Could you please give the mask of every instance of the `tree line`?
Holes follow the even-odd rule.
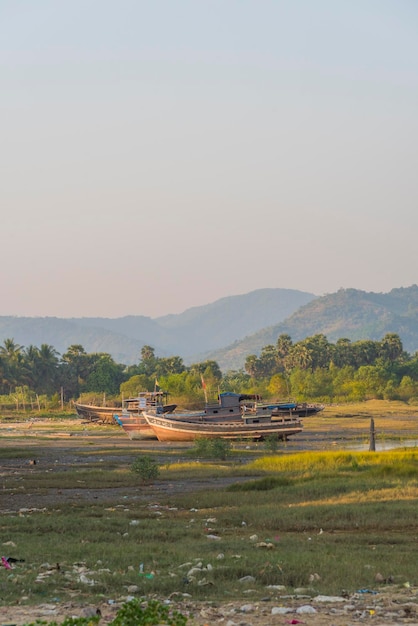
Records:
[[[109,353],[87,353],[82,345],[71,345],[62,356],[50,345],[22,347],[12,339],[6,339],[0,349],[0,396],[10,396],[24,390],[37,397],[53,398],[59,396],[61,401],[68,402],[89,394],[117,399],[134,395],[141,391],[163,388],[173,396],[191,402],[203,401],[202,389],[214,399],[220,391],[234,391],[240,393],[257,393],[265,397],[292,397],[300,401],[320,401],[325,402],[379,398],[408,400],[418,397],[418,353],[411,355],[404,351],[400,337],[394,333],[388,333],[381,341],[340,339],[334,344],[330,343],[324,334],[317,334],[294,343],[288,334],[280,334],[275,345],[266,345],[259,354],[246,356],[244,369],[222,372],[217,362],[210,360],[186,366],[180,356],[157,357],[153,346],[145,345],[142,349],[137,364],[127,366],[116,362]]]

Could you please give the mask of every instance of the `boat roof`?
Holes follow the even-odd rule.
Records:
[[[222,398],[223,397],[234,397],[238,399],[239,401],[246,400],[261,400],[261,396],[257,394],[240,394],[232,392],[223,392],[218,395]]]

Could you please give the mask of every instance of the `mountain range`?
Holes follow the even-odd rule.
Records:
[[[393,289],[388,293],[377,293],[351,289],[341,289],[334,293],[319,297],[311,293],[288,289],[260,289],[246,294],[226,297],[209,304],[188,309],[182,313],[153,318],[142,316],[128,316],[117,318],[73,318],[0,316],[0,343],[9,337],[22,346],[50,344],[62,355],[72,344],[81,344],[87,352],[108,352],[119,363],[131,364],[139,362],[142,345],[152,345],[157,356],[179,355],[188,363],[209,359],[216,360],[224,371],[243,367],[247,354],[258,354],[265,345],[275,344],[280,334],[289,334],[294,342],[319,333],[323,334],[333,343],[343,336],[353,341],[361,339],[380,340],[387,332],[399,333],[405,350],[412,354],[418,350],[418,285]]]
[[[30,345],[39,346],[44,343],[51,345],[62,355],[70,345],[81,344],[88,353],[107,352],[119,363],[132,364],[139,362],[141,349],[144,345],[152,345],[157,356],[179,355],[188,363],[198,360],[200,355],[223,347],[285,319],[299,308],[317,296],[313,294],[290,289],[260,289],[246,294],[226,297],[209,304],[188,309],[182,313],[168,315],[154,319],[144,316],[126,316],[118,318],[76,318],[0,316],[0,343],[10,337],[18,344],[26,347]]]

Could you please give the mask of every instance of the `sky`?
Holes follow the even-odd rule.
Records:
[[[296,289],[321,296],[346,287],[381,293],[418,283],[418,3],[414,0],[25,0],[0,0],[0,277],[0,315],[78,317],[160,316],[262,288]]]

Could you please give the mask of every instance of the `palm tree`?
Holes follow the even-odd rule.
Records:
[[[15,343],[14,339],[9,338],[4,340],[4,344],[0,348],[0,356],[2,364],[2,369],[3,385],[7,386],[10,393],[14,387],[26,382],[25,380],[26,376],[22,351],[23,347]]]
[[[43,343],[40,348],[31,345],[25,350],[24,357],[25,367],[28,381],[36,392],[40,394],[52,394],[57,391],[57,376],[59,363],[58,354],[54,347]]]
[[[59,360],[59,354],[52,345],[42,344],[38,350],[37,363],[38,389],[40,393],[45,393],[50,394],[57,391],[56,384]]]

